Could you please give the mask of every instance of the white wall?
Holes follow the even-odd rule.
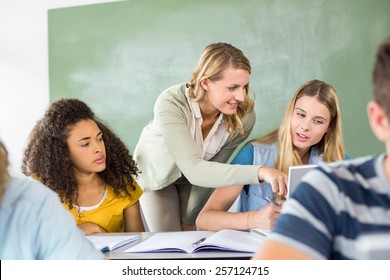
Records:
[[[23,152],[29,134],[38,119],[42,117],[49,103],[48,60],[48,38],[47,15],[49,9],[116,1],[104,0],[41,0],[37,1],[27,0],[0,0],[0,137],[7,147],[10,155],[11,167],[11,172],[16,175],[21,175],[20,169]]]

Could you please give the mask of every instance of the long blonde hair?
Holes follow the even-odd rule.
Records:
[[[254,139],[253,142],[266,143],[272,143],[277,141],[278,145],[278,152],[275,164],[275,168],[285,172],[287,172],[290,166],[295,165],[303,165],[302,161],[292,142],[291,127],[291,121],[296,102],[300,98],[304,96],[316,97],[316,99],[327,107],[330,113],[330,122],[328,130],[317,145],[320,153],[323,153],[323,158],[324,162],[333,162],[333,161],[345,159],[344,145],[343,143],[341,115],[337,95],[335,90],[331,85],[319,80],[311,80],[300,87],[296,92],[288,104],[283,120],[280,126],[264,136]]]
[[[245,70],[251,73],[251,68],[250,63],[242,51],[227,43],[214,43],[207,46],[204,50],[199,60],[197,65],[194,69],[190,80],[187,86],[189,89],[189,97],[193,100],[198,102],[203,99],[205,92],[201,85],[201,80],[208,79],[212,81],[216,81],[222,79],[222,72],[229,67]],[[241,134],[244,134],[243,124],[242,124],[241,119],[250,111],[254,109],[254,102],[250,97],[248,93],[249,89],[247,89],[246,95],[244,101],[240,103],[236,113],[233,115],[225,115],[228,130],[231,136],[237,131]]]
[[[0,198],[2,197],[5,190],[5,185],[9,178],[8,168],[9,164],[8,158],[8,154],[4,144],[0,141]]]

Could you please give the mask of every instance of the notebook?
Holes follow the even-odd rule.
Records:
[[[124,251],[125,252],[137,253],[152,252],[174,252],[195,253],[204,250],[216,250],[255,253],[264,241],[255,237],[248,231],[230,230],[222,230],[217,232],[205,231],[191,231],[169,232],[159,232],[147,239]]]
[[[86,237],[95,247],[97,249],[103,252],[104,253],[112,251],[116,249],[132,242],[140,238],[140,235],[86,235]]]
[[[304,175],[311,170],[318,166],[319,165],[303,165],[291,166],[289,167],[288,182],[287,186],[288,190],[288,192],[286,198],[288,198],[291,193],[293,193],[296,188]]]

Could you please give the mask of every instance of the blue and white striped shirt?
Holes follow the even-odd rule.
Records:
[[[323,259],[358,259],[383,258],[383,252],[390,260],[390,245],[382,246],[380,256],[375,252],[375,243],[390,244],[390,184],[385,174],[383,165],[385,154],[375,156],[363,157],[348,161],[342,161],[327,165],[321,163],[319,167],[305,175],[298,187],[289,200],[283,205],[282,214],[269,238],[288,245],[314,258]],[[369,241],[367,247],[367,242],[358,242],[362,238]]]

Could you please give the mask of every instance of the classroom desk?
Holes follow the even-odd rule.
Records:
[[[158,259],[162,260],[163,259],[167,260],[180,259],[182,260],[187,259],[224,259],[247,260],[252,257],[253,253],[234,252],[214,250],[197,252],[198,253],[191,254],[179,252],[170,252],[148,253],[127,253],[123,251],[127,249],[152,236],[155,232],[126,232],[124,233],[103,233],[98,235],[125,235],[127,234],[132,235],[136,234],[141,236],[141,238],[131,243],[121,247],[107,254],[108,259],[115,259],[119,260],[128,259],[147,259],[154,260]]]

